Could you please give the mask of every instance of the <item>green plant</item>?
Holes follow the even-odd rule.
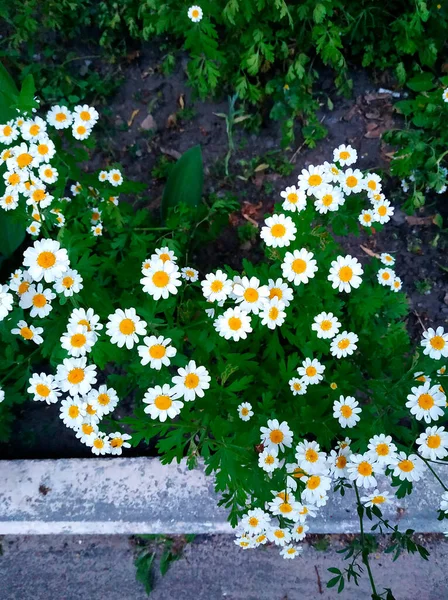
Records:
[[[225,174],[228,178],[229,174],[229,161],[235,149],[233,137],[233,129],[236,124],[243,122],[249,118],[249,115],[245,114],[242,109],[236,109],[235,105],[239,96],[235,95],[229,98],[229,109],[227,114],[223,113],[213,113],[217,116],[224,119],[226,124],[226,130],[228,141],[228,150],[226,154],[224,162]]]
[[[393,157],[391,164],[391,173],[402,178],[402,188],[407,197],[403,208],[412,211],[424,205],[428,194],[442,194],[446,191],[448,182],[448,171],[447,150],[448,136],[446,132],[445,122],[448,115],[448,77],[442,77],[437,81],[431,72],[423,72],[410,79],[406,86],[416,94],[413,98],[399,101],[395,105],[396,109],[406,117],[406,127],[402,130],[391,130],[384,135],[385,140],[398,148]]]

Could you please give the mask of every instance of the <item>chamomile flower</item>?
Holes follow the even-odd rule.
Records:
[[[32,141],[34,142],[41,139],[46,136],[46,129],[47,125],[45,121],[40,117],[36,116],[35,118],[26,120],[21,127],[21,135],[23,140],[28,141]]]
[[[142,262],[141,271],[143,275],[146,275],[148,271],[151,267],[151,262],[149,258]]]
[[[375,193],[369,196],[370,203],[374,206],[378,203],[383,201],[386,199],[384,194],[382,193]]]
[[[69,326],[60,339],[62,348],[66,350],[69,354],[71,356],[75,357],[84,356],[91,351],[96,341],[96,337],[94,333],[90,331],[84,325],[73,325]]]
[[[281,326],[285,322],[286,314],[284,310],[285,306],[284,303],[275,298],[264,306],[260,313],[261,320],[261,324],[268,327],[270,329],[274,329]]]
[[[186,280],[192,283],[198,281],[199,276],[199,272],[195,269],[191,267],[183,267],[181,270],[181,277]]]
[[[433,328],[428,328],[428,330],[423,333],[423,338],[419,344],[424,348],[423,353],[425,355],[429,355],[430,358],[437,360],[448,357],[448,332],[445,332],[443,327],[439,326],[435,331]]]
[[[83,189],[82,185],[78,182],[70,187],[70,190],[73,196],[75,197],[81,193]]]
[[[294,396],[298,395],[302,395],[306,394],[307,390],[307,383],[305,383],[302,379],[295,377],[291,379],[288,381],[290,388]]]
[[[339,423],[342,428],[353,428],[360,420],[359,413],[362,412],[358,401],[356,401],[354,397],[345,397],[341,395],[339,400],[336,400],[333,405],[333,417],[338,419]]]
[[[444,415],[444,410],[446,402],[445,396],[439,389],[438,385],[431,386],[430,382],[426,382],[421,386],[411,388],[411,393],[407,397],[406,407],[410,409],[411,414],[413,414],[418,421],[423,419],[426,423],[430,423],[432,420],[436,421]]]
[[[36,207],[41,210],[47,207],[51,204],[53,200],[53,196],[47,192],[45,184],[38,180],[34,180],[32,185],[30,187],[25,193],[26,197],[26,203],[31,206]]]
[[[339,183],[340,176],[342,172],[340,168],[335,165],[337,164],[331,163],[330,163],[326,161],[323,166],[325,171],[327,175],[328,182],[331,183]]]
[[[75,139],[82,141],[89,138],[92,130],[90,126],[86,123],[82,121],[76,119],[73,123],[72,128],[72,134]]]
[[[416,442],[419,447],[418,450],[419,454],[424,458],[435,461],[439,459],[444,459],[448,454],[448,434],[443,427],[432,426],[434,427],[429,427],[417,438]]]
[[[288,494],[288,498],[277,496],[268,504],[269,511],[275,516],[279,516],[292,521],[296,522],[299,518],[298,514],[299,512],[300,504],[293,499],[292,495]]]
[[[292,531],[292,539],[297,542],[301,541],[306,538],[306,534],[309,529],[310,528],[306,525],[301,523],[295,525],[293,530]]]
[[[86,105],[81,105],[75,106],[73,110],[73,114],[74,118],[82,122],[88,126],[93,127],[97,122],[99,118],[99,115],[96,109],[85,104]]]
[[[55,380],[54,376],[43,373],[37,374],[35,372],[29,380],[29,385],[27,392],[32,395],[34,401],[42,401],[48,404],[53,404],[58,402],[58,399],[61,394]]]
[[[302,363],[302,366],[297,369],[299,375],[307,385],[312,385],[317,384],[323,380],[323,374],[325,370],[325,366],[320,363],[317,359],[306,358]]]
[[[252,332],[251,322],[251,318],[248,312],[238,307],[228,309],[214,321],[214,327],[221,337],[223,337],[228,340],[238,341],[241,339],[246,339],[248,333]]]
[[[334,162],[338,162],[342,166],[349,166],[352,164],[356,163],[358,157],[357,152],[354,148],[349,145],[342,144],[338,148],[334,149],[333,154],[333,158]]]
[[[32,283],[32,279],[29,273],[27,271],[23,272],[19,281],[11,281],[10,285],[10,289],[16,292],[20,300],[23,296],[23,295],[27,293]]]
[[[376,488],[374,491],[367,495],[360,498],[361,502],[367,507],[380,506],[387,503],[391,502],[392,498],[390,492],[386,491],[381,492]]]
[[[42,181],[46,183],[51,184],[56,182],[58,178],[58,173],[57,169],[48,164],[42,164],[39,168],[39,177]]]
[[[260,285],[260,281],[255,277],[243,277],[240,281],[233,286],[233,294],[236,300],[239,304],[239,308],[243,311],[250,313],[258,314],[264,307],[267,304],[269,295],[269,288],[265,285]]]
[[[204,397],[204,390],[209,390],[211,378],[207,369],[202,366],[197,366],[195,360],[190,360],[186,367],[178,369],[178,375],[173,377],[172,382],[174,386],[173,389],[174,398],[178,398],[182,397],[186,401],[192,401],[197,397]]]
[[[6,162],[8,170],[22,172],[26,174],[29,170],[37,167],[40,162],[38,158],[31,153],[31,147],[24,142],[11,149],[12,155]]]
[[[379,467],[378,463],[373,460],[369,454],[352,454],[350,460],[347,466],[348,476],[350,480],[355,482],[358,487],[371,488],[377,488],[377,482],[375,475],[381,472],[381,468]]]
[[[5,195],[0,198],[0,207],[6,211],[11,210],[16,210],[19,204],[19,197],[17,193],[5,193]]]
[[[89,308],[86,310],[82,308],[75,308],[70,315],[68,325],[82,325],[86,326],[88,331],[94,332],[97,337],[100,336],[98,332],[102,330],[103,326],[100,322],[100,317],[96,314],[95,314],[93,309]]]
[[[243,402],[245,403],[241,403],[238,407],[238,414],[239,418],[243,421],[249,421],[252,416],[254,415],[254,411],[252,409],[252,405],[247,402]]]
[[[316,166],[311,165],[306,169],[302,169],[301,173],[298,178],[298,187],[302,190],[308,195],[314,194],[319,189],[321,185],[327,182],[329,178],[327,172],[322,165]]]
[[[100,182],[104,182],[107,181],[108,177],[108,175],[106,171],[102,170],[103,171],[100,171],[98,175],[98,179]]]
[[[90,228],[92,233],[93,233],[94,237],[98,237],[103,235],[103,226],[101,222],[100,222]]]
[[[263,239],[267,246],[275,248],[289,246],[291,242],[296,239],[297,228],[290,216],[279,213],[267,218],[265,222],[265,226],[262,227],[260,234],[261,239]]]
[[[278,451],[277,448],[271,447],[273,448],[265,449],[259,454],[258,461],[258,466],[268,473],[272,473],[272,472],[279,467]]]
[[[3,165],[8,159],[12,157],[12,154],[11,149],[8,148],[1,151],[0,152],[0,165]],[[0,132],[2,126],[0,124]]]
[[[151,260],[151,265],[146,274],[140,281],[143,286],[143,291],[151,295],[155,300],[159,300],[160,298],[167,299],[170,294],[177,294],[177,288],[182,284],[179,270],[176,264],[170,261],[163,262],[163,260],[159,259],[155,261]]]
[[[17,323],[17,327],[11,330],[11,333],[15,335],[19,335],[25,340],[32,340],[35,344],[39,345],[44,341],[41,335],[43,332],[43,328],[39,327],[36,327],[32,325],[28,325],[26,321],[21,320]]]
[[[48,284],[61,277],[64,272],[69,268],[69,261],[66,249],[60,247],[59,241],[48,239],[42,239],[34,242],[33,246],[26,249],[24,253],[23,266],[28,268],[28,271],[34,281],[38,282],[44,279]]]
[[[135,344],[139,342],[139,336],[143,336],[147,334],[146,326],[146,322],[137,315],[134,307],[127,309],[118,309],[113,313],[108,316],[108,322],[106,326],[106,333],[111,337],[111,343],[116,344],[120,349],[125,345],[127,349],[131,349]]]
[[[61,402],[60,411],[60,417],[66,426],[72,429],[78,429],[80,426],[84,417],[86,416],[86,403],[77,397],[73,398],[67,398]]]
[[[200,6],[196,5],[192,5],[188,10],[188,18],[194,23],[201,21],[203,16],[203,12]]]
[[[56,279],[54,283],[54,288],[57,293],[62,293],[66,297],[71,297],[74,293],[79,293],[82,288],[83,290],[83,279],[79,273],[79,272],[73,269],[68,269],[63,275],[62,277]]]
[[[381,253],[380,258],[381,262],[385,265],[390,267],[394,266],[395,262],[395,258],[391,255],[388,253]]]
[[[353,287],[355,289],[359,287],[362,281],[361,276],[363,273],[363,269],[358,260],[350,255],[346,255],[345,257],[339,255],[336,260],[332,261],[328,278],[328,280],[332,283],[332,287],[340,292],[350,292]]]
[[[402,288],[402,280],[397,276],[395,276],[391,286],[391,289],[395,292],[399,292]]]
[[[219,270],[214,273],[209,273],[201,283],[203,295],[210,303],[215,301],[220,302],[225,301],[232,291],[232,282],[224,272]]]
[[[316,316],[313,323],[311,327],[312,330],[316,331],[317,337],[321,339],[330,339],[334,337],[338,332],[341,326],[341,324],[338,320],[336,316],[331,313],[322,312]]]
[[[14,297],[9,291],[9,287],[6,285],[0,285],[0,322],[12,311],[13,307]]]
[[[283,303],[285,307],[288,307],[293,299],[293,291],[280,277],[276,280],[269,279],[268,282],[269,296],[269,300],[276,298]]]
[[[379,175],[374,173],[370,173],[365,176],[364,181],[364,185],[369,197],[374,195],[380,193],[382,188],[381,179]]]
[[[161,422],[165,422],[168,417],[171,419],[175,418],[180,412],[184,404],[184,403],[174,398],[174,388],[170,388],[170,384],[165,384],[162,386],[157,386],[148,389],[144,396],[143,401],[147,405],[144,410],[153,420],[158,418]]]
[[[338,208],[344,204],[345,199],[339,187],[335,187],[329,184],[323,184],[315,193],[316,199],[314,203],[315,208],[320,214],[324,214],[338,210]]]
[[[394,213],[394,208],[388,200],[383,200],[376,203],[374,207],[374,220],[379,223],[384,224],[388,222],[390,218]]]
[[[305,484],[305,488],[301,491],[301,498],[309,502],[313,503],[323,496],[326,496],[331,487],[331,481],[330,477],[322,475],[313,474],[309,476],[304,477],[303,480]]]
[[[30,154],[34,157],[36,164],[47,163],[55,156],[56,152],[56,148],[53,142],[48,138],[43,138],[35,144],[30,147]]]
[[[341,174],[340,183],[343,192],[347,195],[359,193],[363,190],[364,184],[363,174],[359,169],[355,169],[349,168],[345,172]]]
[[[297,482],[308,474],[296,463],[286,463],[286,470],[288,474],[286,482],[287,488],[293,491],[297,491]]]
[[[127,449],[131,447],[131,444],[127,441],[132,439],[130,435],[126,434],[123,434],[119,432],[115,432],[108,435],[112,455],[122,455],[123,449]]]
[[[110,184],[114,187],[117,187],[122,185],[123,181],[123,177],[121,173],[118,169],[113,169],[108,172],[108,180]]]
[[[295,285],[299,285],[301,283],[307,284],[310,279],[314,278],[315,274],[318,269],[317,262],[314,258],[314,254],[303,248],[292,252],[286,252],[283,262],[281,266],[283,275],[286,279]]]
[[[87,360],[85,356],[80,358],[65,358],[62,364],[57,365],[56,381],[62,391],[67,392],[73,396],[85,396],[96,382],[96,365],[87,365]]]
[[[397,447],[392,441],[392,437],[384,434],[375,435],[369,440],[368,449],[368,454],[376,461],[380,464],[387,465],[391,463],[395,456],[397,451]]]
[[[296,186],[288,186],[285,190],[280,192],[280,195],[284,200],[282,204],[282,208],[287,211],[296,212],[300,212],[306,208],[306,195],[303,190],[296,188]]]
[[[363,226],[366,227],[370,227],[374,224],[375,218],[374,211],[371,209],[365,209],[367,210],[362,210],[358,218],[359,223]]]
[[[379,270],[377,276],[378,282],[382,285],[388,287],[392,287],[393,282],[395,278],[395,274],[393,270],[387,267]]]
[[[101,211],[97,208],[93,208],[91,214],[91,224],[97,224],[101,222],[101,217],[102,211]]]
[[[87,400],[94,410],[100,419],[104,416],[112,413],[115,409],[119,402],[119,398],[115,389],[109,388],[105,385],[101,385],[98,389],[92,389],[87,396]]]
[[[447,103],[448,101],[448,88],[445,88],[442,93],[442,98],[445,103]]]
[[[10,170],[3,173],[4,182],[6,187],[6,191],[5,195],[16,195],[26,189],[25,186],[27,179],[26,174],[21,173],[14,170]]]
[[[168,261],[175,262],[177,261],[177,257],[175,255],[174,251],[165,246],[166,247],[157,248],[153,254],[150,258],[151,261],[155,261],[160,260],[164,263]]]
[[[97,436],[99,431],[98,428],[97,423],[92,421],[93,420],[86,415],[77,429],[75,430],[76,438],[80,440],[84,444],[90,446],[93,438]]]
[[[331,473],[333,477],[338,478],[347,477],[347,466],[351,452],[349,448],[344,449],[332,450],[328,458],[328,463]]]
[[[280,422],[276,419],[268,420],[267,427],[260,427],[261,436],[261,440],[265,448],[271,449],[273,448],[279,450],[284,451],[285,447],[291,447],[293,434],[286,421]]]
[[[270,517],[268,513],[259,508],[254,508],[256,509],[249,510],[242,518],[239,525],[244,532],[253,535],[259,534],[267,528],[269,524]]]
[[[254,544],[254,538],[252,538],[246,535],[241,535],[243,536],[238,536],[234,541],[234,543],[243,549],[247,549],[255,547]]]
[[[16,140],[20,133],[18,127],[12,122],[14,121],[9,121],[8,123],[0,125],[0,143],[5,145],[9,145]]]
[[[143,344],[137,348],[141,360],[141,364],[144,365],[150,364],[150,368],[157,370],[160,370],[164,364],[164,366],[169,366],[172,358],[176,355],[177,351],[171,344],[171,338],[165,338],[162,336],[148,336],[143,338]]]
[[[51,301],[57,296],[49,289],[44,289],[40,282],[37,286],[31,285],[26,293],[22,295],[19,304],[20,307],[26,309],[30,309],[30,315],[32,318],[36,317],[43,318],[49,315],[52,309]]]
[[[319,443],[315,441],[307,442],[309,441],[305,440],[298,443],[295,449],[295,456],[298,466],[308,474],[325,474],[328,472],[327,457],[325,452],[321,451]]]
[[[357,348],[357,343],[359,339],[356,333],[344,331],[336,336],[332,341],[330,346],[330,350],[331,354],[337,358],[341,358],[350,355],[352,355]]]
[[[59,105],[55,105],[48,111],[47,116],[47,120],[48,124],[52,126],[58,130],[65,129],[71,126],[73,119],[72,114],[67,107]]]
[[[102,456],[111,453],[111,446],[109,438],[105,433],[98,431],[89,439],[88,444],[91,448],[93,454],[97,456]]]
[[[424,469],[424,463],[417,455],[413,454],[408,456],[403,452],[398,452],[391,464],[392,468],[394,469],[392,473],[394,477],[398,477],[401,481],[405,480],[413,482],[414,481],[419,481],[423,475]]]

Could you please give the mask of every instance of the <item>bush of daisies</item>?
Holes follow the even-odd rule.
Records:
[[[93,173],[78,167],[89,155],[79,145],[89,139],[99,114],[93,107],[53,106],[46,114],[22,114],[0,126],[1,160],[6,189],[0,201],[1,209],[14,214],[30,234],[13,258],[19,263],[0,289],[0,308],[2,411],[19,400],[57,405],[62,424],[97,456],[119,455],[128,448],[153,441],[163,462],[186,458],[192,468],[201,456],[238,533],[236,543],[245,550],[271,542],[287,560],[296,557],[315,517],[333,493],[342,493],[357,508],[359,517],[382,520],[381,507],[393,499],[385,484],[389,482],[399,498],[411,492],[421,479],[448,456],[448,435],[443,426],[446,398],[443,387],[448,346],[448,335],[440,325],[422,332],[421,342],[413,349],[406,328],[407,303],[399,275],[399,258],[387,253],[354,256],[346,253],[334,237],[365,230],[371,234],[387,225],[394,209],[383,193],[380,176],[356,168],[357,152],[346,144],[334,150],[333,162],[302,169],[296,184],[285,187],[273,212],[259,229],[265,259],[256,263],[243,260],[239,273],[223,264],[205,273],[194,262],[192,235],[197,226],[185,221],[182,207],[177,207],[164,228],[148,226],[148,212],[119,201],[119,193],[135,189],[115,166]],[[132,397],[135,415],[119,420],[113,414],[123,399]],[[448,512],[448,491],[441,479],[440,516]],[[354,576],[352,564],[345,573],[336,574],[332,585]],[[412,552],[412,540],[406,535],[398,542]],[[366,549],[354,554],[368,566]]]

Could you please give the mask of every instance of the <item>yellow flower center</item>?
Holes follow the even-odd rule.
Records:
[[[5,127],[4,125],[3,132],[4,136],[8,137],[9,136],[11,135],[13,131],[12,129],[13,128],[8,125],[6,125]]]
[[[281,289],[279,288],[271,288],[269,295],[269,298],[272,299],[275,297],[276,297],[280,300],[282,299],[283,295],[283,293]]]
[[[118,448],[122,446],[124,442],[122,438],[118,437],[114,438],[113,438],[110,443],[113,448]]]
[[[89,112],[84,110],[80,112],[80,118],[84,121],[89,121],[91,117]]]
[[[230,317],[228,321],[228,325],[231,330],[236,331],[240,329],[242,325],[242,320],[236,317]]]
[[[291,512],[292,512],[293,509],[290,503],[286,502],[283,502],[283,503],[279,505],[279,511],[283,514],[287,514]]]
[[[252,516],[253,517],[250,517],[248,522],[251,527],[257,527],[259,523],[259,521],[256,517]]]
[[[55,115],[55,120],[60,123],[64,122],[67,118],[67,116],[62,112],[60,112]]]
[[[432,435],[428,436],[427,440],[427,444],[429,448],[436,449],[440,447],[441,443],[441,437],[437,434]]]
[[[331,321],[329,320],[323,320],[320,325],[321,330],[325,331],[329,331],[331,329],[332,325]]]
[[[389,448],[387,444],[385,443],[381,443],[376,446],[376,451],[379,456],[387,456],[389,453]]]
[[[75,405],[71,405],[69,408],[68,413],[69,417],[73,419],[77,418],[79,415],[79,408]]]
[[[433,348],[437,350],[441,350],[443,349],[445,345],[445,341],[442,336],[437,335],[430,339],[430,344]]]
[[[32,195],[32,199],[37,203],[38,203],[45,199],[46,195],[46,193],[44,190],[40,189],[36,190],[35,190]]]
[[[310,377],[314,377],[317,373],[317,369],[313,366],[308,366],[305,371],[307,376]]]
[[[353,275],[353,271],[351,267],[347,266],[344,266],[340,268],[339,273],[339,277],[342,282],[348,282],[352,279]]]
[[[90,404],[88,404],[86,408],[86,411],[89,415],[94,416],[97,412],[97,410]]]
[[[314,449],[310,448],[306,451],[305,455],[305,459],[309,462],[313,463],[318,461],[318,454]]]
[[[23,295],[28,289],[30,285],[31,284],[27,281],[22,281],[18,288],[18,293],[19,295]]]
[[[106,393],[102,393],[98,395],[97,400],[98,404],[99,404],[102,406],[106,406],[110,404],[110,396]]]
[[[272,455],[268,454],[265,459],[265,464],[271,465],[272,464],[275,462],[275,457]]]
[[[30,127],[29,132],[32,136],[36,136],[39,134],[40,130],[40,129],[39,125],[35,124],[34,124]]]
[[[275,537],[277,537],[279,539],[283,539],[285,537],[285,533],[282,530],[278,529],[279,530],[275,530],[274,533]]]
[[[308,182],[310,186],[315,187],[321,185],[322,181],[323,181],[321,176],[317,174],[314,174],[309,177]]]
[[[269,318],[274,321],[278,318],[279,314],[279,311],[277,307],[272,307],[269,312]]]
[[[373,472],[373,470],[372,466],[369,462],[365,461],[362,461],[358,466],[358,473],[363,476],[371,476]]]
[[[85,319],[81,319],[78,323],[80,325],[86,326],[88,331],[91,331],[90,323]]]
[[[350,188],[351,188],[355,187],[358,183],[358,179],[352,175],[346,178],[346,185]]]
[[[22,327],[20,331],[20,335],[25,339],[29,340],[33,338],[33,333],[29,327]]]
[[[375,496],[370,500],[372,504],[381,504],[386,502],[386,500],[385,496],[379,495],[377,496]]]
[[[348,338],[344,338],[338,342],[338,348],[342,350],[344,350],[349,347],[350,343],[349,339]]]
[[[309,489],[314,490],[318,488],[321,482],[321,478],[320,477],[316,475],[312,475],[307,481],[305,486]]]
[[[71,370],[70,370],[67,377],[68,380],[71,384],[76,385],[80,383],[84,380],[85,376],[84,370],[81,368],[75,368]]]
[[[83,423],[81,428],[83,433],[86,435],[90,435],[94,430],[93,426],[87,423]]]
[[[283,432],[279,429],[275,429],[270,432],[269,436],[272,443],[278,444],[282,442],[284,438],[284,436]]]
[[[40,383],[36,386],[36,390],[37,394],[43,397],[47,397],[49,396],[51,392],[50,388],[47,385]]]
[[[342,160],[346,160],[350,157],[350,153],[347,151],[341,151],[339,156]]]
[[[169,254],[165,253],[163,253],[159,255],[160,261],[161,259],[164,263],[171,260]]]
[[[322,200],[322,204],[327,207],[328,207],[332,204],[333,200],[333,196],[331,194],[327,194],[323,196]]]
[[[367,187],[371,190],[373,191],[376,190],[377,186],[376,182],[373,180],[369,180],[367,184]]]
[[[408,459],[406,459],[397,464],[399,465],[398,466],[402,471],[406,472],[410,472],[414,469],[414,465],[413,462]]]
[[[306,261],[302,259],[298,258],[293,261],[291,266],[294,273],[299,274],[305,272],[307,265]]]
[[[199,16],[199,11],[197,9],[193,9],[192,14],[193,18],[198,18]]]
[[[298,196],[296,193],[292,192],[287,195],[287,200],[292,204],[296,204],[298,201]]]
[[[435,403],[433,397],[429,394],[425,393],[420,395],[418,399],[418,406],[424,410],[429,410],[433,407]]]
[[[247,288],[244,293],[244,298],[247,302],[252,303],[256,302],[259,298],[259,294],[258,291],[254,288]]]
[[[11,185],[16,185],[19,183],[20,183],[21,178],[20,177],[17,173],[12,173],[8,178],[8,183]]]
[[[112,178],[115,182],[120,181],[121,177],[119,174],[115,173],[114,173],[112,177]]]
[[[28,153],[21,153],[17,158],[17,163],[19,167],[20,168],[24,168],[28,166],[32,161],[33,160],[32,156]]]
[[[135,331],[135,326],[134,322],[130,319],[129,318],[125,318],[120,322],[119,327],[120,332],[124,335],[130,335],[134,333]]]
[[[42,294],[35,294],[32,301],[35,308],[42,308],[46,305],[47,301],[45,296]]]
[[[38,145],[38,151],[41,156],[45,156],[49,151],[49,146],[43,143]]]
[[[164,357],[166,353],[166,347],[161,344],[155,344],[149,348],[149,353],[152,358],[156,359],[160,359]]]
[[[56,262],[56,257],[54,253],[48,251],[44,251],[39,254],[37,258],[37,262],[40,267],[45,269],[53,267]]]
[[[171,407],[172,403],[172,402],[171,398],[167,395],[159,395],[154,399],[154,403],[156,407],[160,410],[167,410]]]
[[[247,416],[249,413],[249,409],[247,407],[243,407],[241,410],[242,417],[243,416]]]
[[[382,205],[378,207],[378,214],[381,216],[385,216],[387,214],[387,210],[386,206]]]
[[[217,279],[211,283],[211,290],[213,293],[217,293],[223,290],[223,282]]]
[[[80,348],[84,346],[86,342],[86,337],[84,334],[78,333],[80,334],[76,334],[71,337],[71,346],[76,348]]]
[[[340,411],[343,417],[345,418],[349,418],[352,416],[353,412],[351,407],[347,405],[342,405],[340,409]]]
[[[185,387],[189,388],[187,389],[192,389],[196,388],[199,384],[199,378],[197,374],[193,373],[189,373],[185,378],[184,383]]]
[[[342,469],[346,467],[347,463],[347,458],[343,455],[339,455],[336,460],[336,466],[337,468]]]
[[[67,289],[71,288],[72,287],[74,283],[74,279],[72,277],[68,276],[67,276],[62,279],[62,285]]]
[[[101,450],[104,446],[105,444],[102,438],[96,438],[93,443],[94,447]]]
[[[272,236],[276,238],[280,238],[284,236],[286,233],[286,228],[283,224],[279,223],[277,223],[271,227],[271,232]]]
[[[164,271],[157,271],[157,272],[153,274],[152,280],[155,286],[160,288],[164,287],[168,284],[169,280],[169,275]]]

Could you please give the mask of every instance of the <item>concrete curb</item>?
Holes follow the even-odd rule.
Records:
[[[65,534],[204,534],[231,533],[232,529],[227,520],[227,512],[217,506],[217,497],[213,488],[213,479],[205,476],[203,466],[189,472],[184,461],[180,464],[162,465],[158,459],[117,457],[101,459],[76,459],[0,461],[0,535]],[[395,499],[384,511],[384,516],[393,523],[400,522],[400,529],[410,528],[423,533],[441,532],[448,528],[443,521],[437,521],[437,511],[442,491],[439,484],[433,478],[417,482],[415,493],[402,500]],[[310,533],[358,533],[359,529],[351,491],[344,498],[334,495],[315,519],[310,519]],[[385,481],[378,484],[381,490],[390,488]]]

